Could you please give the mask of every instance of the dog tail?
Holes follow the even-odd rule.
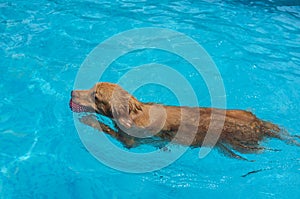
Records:
[[[285,130],[286,129],[281,128],[277,125],[269,122],[257,119],[255,123],[255,128],[251,128],[250,126],[245,125],[243,131],[221,135],[221,139],[218,141],[217,146],[225,155],[235,158],[245,160],[245,158],[235,153],[235,151],[241,154],[258,153],[262,152],[266,150],[273,151],[279,151],[281,150],[268,148],[260,145],[260,142],[264,140],[264,138],[273,138],[278,139],[288,144],[300,147],[300,135],[292,135]]]
[[[272,138],[276,138],[283,141],[288,144],[290,145],[294,145],[300,147],[300,142],[296,139],[300,139],[300,135],[291,135],[288,131],[283,128],[281,128],[278,126],[269,122],[265,121],[263,121],[262,130],[268,137]]]

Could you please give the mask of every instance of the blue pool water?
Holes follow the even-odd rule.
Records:
[[[123,1],[69,0],[53,0],[0,1],[0,98],[0,198],[183,198],[210,198],[214,197],[255,198],[300,198],[300,149],[275,140],[267,141],[264,145],[270,148],[281,149],[277,152],[269,151],[255,155],[245,155],[256,162],[248,162],[231,159],[214,150],[204,159],[198,159],[199,149],[190,149],[179,159],[168,167],[152,172],[140,174],[124,173],[105,166],[99,162],[88,152],[79,139],[68,103],[78,70],[90,51],[106,39],[120,32],[134,28],[153,27],[167,28],[181,32],[192,38],[204,47],[214,60],[222,76],[226,92],[227,108],[252,110],[258,117],[283,126],[292,134],[300,133],[299,121],[300,107],[300,3],[296,0],[279,1],[263,0],[248,1],[244,0],[160,1]],[[153,62],[165,64],[181,71],[196,90],[202,106],[210,106],[210,99],[204,81],[188,67],[185,61],[165,52],[149,50],[122,57],[113,63],[102,77],[103,81],[116,82],[124,72],[135,66]],[[174,95],[166,89],[152,85],[146,85],[135,93],[138,99],[145,101],[153,101],[168,104],[177,104]]]

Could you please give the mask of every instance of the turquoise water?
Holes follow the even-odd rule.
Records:
[[[81,64],[91,50],[104,40],[120,32],[134,28],[151,27],[167,28],[181,32],[191,37],[204,47],[214,60],[222,76],[226,91],[227,107],[250,110],[263,119],[271,121],[285,127],[292,134],[299,134],[300,93],[300,1],[245,1],[219,1],[215,0],[197,1],[87,1],[79,0],[45,1],[20,1],[0,2],[0,81],[0,198],[182,198],[201,198],[224,197],[247,198],[300,198],[300,163],[299,148],[274,140],[263,143],[268,147],[282,150],[277,152],[269,151],[256,155],[247,155],[247,158],[257,160],[253,163],[227,158],[214,149],[205,159],[198,159],[199,149],[190,149],[179,159],[171,165],[158,171],[142,174],[123,173],[105,166],[99,162],[85,149],[78,136],[68,104],[75,78]],[[200,104],[204,106],[210,106],[207,88],[199,76],[189,70],[185,61],[164,52],[154,52],[150,50],[136,54],[125,56],[114,62],[103,77],[104,81],[116,82],[121,75],[132,67],[151,62],[162,63],[179,69],[199,92]],[[153,101],[168,104],[177,104],[173,94],[160,87],[150,85],[142,88],[136,92],[137,98],[144,101]]]

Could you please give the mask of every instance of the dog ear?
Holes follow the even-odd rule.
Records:
[[[121,88],[118,87],[114,89],[111,100],[111,107],[113,118],[115,118],[120,124],[126,128],[130,128],[133,126],[133,122],[130,116],[130,113],[137,113],[138,110],[141,110],[141,103],[126,91]]]

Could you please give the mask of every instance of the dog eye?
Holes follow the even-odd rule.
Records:
[[[96,102],[101,102],[101,99],[99,98],[100,96],[96,94],[98,93],[94,92],[93,96],[94,94],[93,98],[94,98]]]
[[[96,98],[96,92],[94,92],[96,91],[92,92],[91,96],[92,98]]]

